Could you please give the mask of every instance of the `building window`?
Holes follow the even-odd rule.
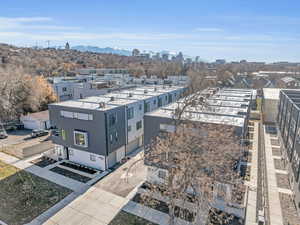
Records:
[[[118,139],[118,134],[116,130],[115,135],[115,140],[117,143]]]
[[[69,150],[69,156],[73,156],[74,154],[74,150],[70,149]]]
[[[174,133],[176,128],[175,127],[174,125],[164,124],[160,124],[160,131],[171,133]]]
[[[109,115],[109,127],[111,127],[115,125],[117,121],[117,114],[115,113],[113,113]]]
[[[128,125],[128,131],[129,133],[132,129],[132,126],[130,125]]]
[[[146,103],[145,102],[144,111],[145,113],[150,112],[150,102]]]
[[[159,170],[158,173],[158,177],[162,179],[165,179],[166,177],[166,172],[162,170]]]
[[[93,115],[91,114],[81,113],[66,111],[60,111],[61,116],[66,118],[70,118],[82,120],[93,120]]]
[[[67,87],[63,87],[62,90],[64,92],[66,92],[67,91]]]
[[[84,147],[88,147],[88,137],[86,132],[80,131],[74,131],[74,144],[78,146]]]
[[[142,121],[138,121],[136,124],[136,130],[138,130],[142,128]]]
[[[133,118],[134,116],[134,108],[132,107],[130,108],[128,108],[127,111],[127,118],[128,120]]]
[[[113,143],[113,134],[110,134],[110,143]]]
[[[156,100],[155,101],[154,99],[153,104],[156,105]]]
[[[66,132],[63,128],[61,131],[61,135],[63,140],[66,140]]]
[[[139,104],[139,110],[142,110],[142,104]]]
[[[91,154],[90,157],[90,161],[96,161],[96,156]]]

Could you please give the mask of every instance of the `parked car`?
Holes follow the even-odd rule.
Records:
[[[33,130],[31,134],[31,136],[32,138],[44,136],[48,135],[50,133],[46,130]]]
[[[7,132],[1,131],[0,131],[0,139],[4,139],[8,137],[9,136],[5,133]]]
[[[272,134],[276,135],[277,133],[277,128],[274,126],[270,126],[268,125],[264,128],[266,129],[266,133]]]

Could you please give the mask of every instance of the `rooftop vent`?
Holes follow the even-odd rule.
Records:
[[[114,95],[113,97],[112,95],[110,98],[110,101],[114,101],[115,99]]]
[[[148,94],[148,90],[144,90],[145,95],[147,92]]]
[[[133,95],[134,94],[130,93],[129,92],[128,97],[133,97]]]
[[[99,108],[105,108],[105,102],[100,102],[99,104]]]
[[[155,86],[154,91],[157,91],[157,87],[156,88]]]

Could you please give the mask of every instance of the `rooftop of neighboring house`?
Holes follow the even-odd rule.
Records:
[[[26,115],[24,115],[33,119],[41,121],[45,121],[49,120],[49,111],[47,110],[43,111],[33,113],[30,113]]]
[[[233,116],[231,115],[218,115],[214,113],[208,114],[209,113],[197,112],[184,112],[182,118],[192,121],[207,123],[219,124],[228,125],[239,127],[244,127],[245,122],[245,118]],[[159,109],[152,112],[145,114],[148,116],[158,117],[169,118],[176,118],[175,114],[175,110],[165,109]]]
[[[247,108],[239,108],[225,107],[213,106],[209,106],[197,104],[196,106],[190,106],[186,107],[185,111],[188,112],[192,112],[209,114],[220,115],[224,115],[240,117],[244,118],[247,114]],[[169,105],[167,105],[162,107],[162,109],[173,110],[179,109],[184,107],[184,103],[173,103]]]
[[[100,96],[96,96],[90,97],[83,99],[78,100],[84,102],[96,103],[100,104],[98,103],[105,102],[106,104],[119,105],[126,105],[133,104],[138,102],[138,100],[133,99],[117,98],[116,96],[112,96],[102,95]]]
[[[66,107],[83,109],[92,110],[103,111],[110,110],[121,106],[109,104],[105,103],[107,102],[103,102],[95,103],[82,101],[76,100],[69,100],[71,101],[66,101],[57,103],[49,104],[52,105],[61,106]]]
[[[292,77],[287,76],[282,78],[281,77],[281,81],[285,82],[283,83],[287,83],[292,82],[297,80]]]
[[[279,100],[279,96],[280,90],[283,90],[279,88],[263,88],[263,93],[264,99],[268,99]]]

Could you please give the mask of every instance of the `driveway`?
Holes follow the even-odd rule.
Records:
[[[106,177],[94,185],[94,187],[103,189],[104,190],[120,196],[122,197],[126,197],[133,189],[143,181],[146,179],[146,174],[147,170],[142,157],[143,157],[143,151],[142,151],[128,161]],[[131,165],[132,166],[131,170],[129,169]],[[134,164],[135,164],[133,167],[132,165]]]
[[[30,137],[31,131],[32,130],[27,130],[25,129],[23,130],[9,131],[7,132],[8,136],[6,139],[1,139],[0,142],[0,147],[4,147],[5,146],[18,144],[23,142],[28,138]]]

